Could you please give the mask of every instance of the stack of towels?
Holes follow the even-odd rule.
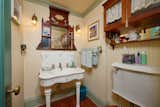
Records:
[[[92,68],[93,66],[97,66],[98,65],[99,55],[99,50],[96,48],[90,48],[88,49],[82,49],[81,54],[81,65],[84,67],[88,68]]]

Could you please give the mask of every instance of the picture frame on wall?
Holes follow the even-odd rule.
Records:
[[[99,21],[95,21],[95,22],[89,25],[88,28],[88,41],[97,40],[99,39]]]
[[[22,16],[22,0],[11,0],[11,15],[13,22],[14,22],[19,25],[21,24]]]

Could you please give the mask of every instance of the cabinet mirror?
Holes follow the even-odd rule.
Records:
[[[37,49],[40,50],[76,50],[74,43],[74,28],[69,25],[68,18],[69,12],[68,12],[64,10],[59,9],[52,6],[50,6],[49,9],[50,9],[50,13],[49,20],[44,22],[42,18],[42,36],[40,44],[39,44]]]

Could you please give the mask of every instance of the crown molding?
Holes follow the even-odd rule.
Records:
[[[82,17],[83,17],[82,14],[80,14],[71,10],[64,7],[53,2],[46,0],[24,0],[32,3],[38,4],[45,7],[49,7],[51,5],[56,7],[57,8],[58,8],[69,11],[69,12],[75,16]]]
[[[52,2],[48,0],[24,0],[26,1],[41,5],[47,7],[49,7],[49,5],[52,5],[58,8],[63,9],[68,11],[72,14],[79,17],[84,17],[95,8],[103,1],[105,0],[96,0],[85,12],[81,14],[70,9],[66,8],[65,7],[58,4],[54,2]]]
[[[107,0],[97,0],[85,11],[82,15],[82,17],[84,17],[88,14],[102,2]]]

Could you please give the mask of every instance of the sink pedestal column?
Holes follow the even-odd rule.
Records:
[[[51,105],[51,100],[50,102],[51,98],[51,93],[52,89],[45,89],[44,93],[45,91],[45,95],[46,99],[45,97],[46,101],[46,107],[50,107]]]
[[[77,82],[76,83],[76,107],[80,107],[80,88],[81,82],[79,81]]]

